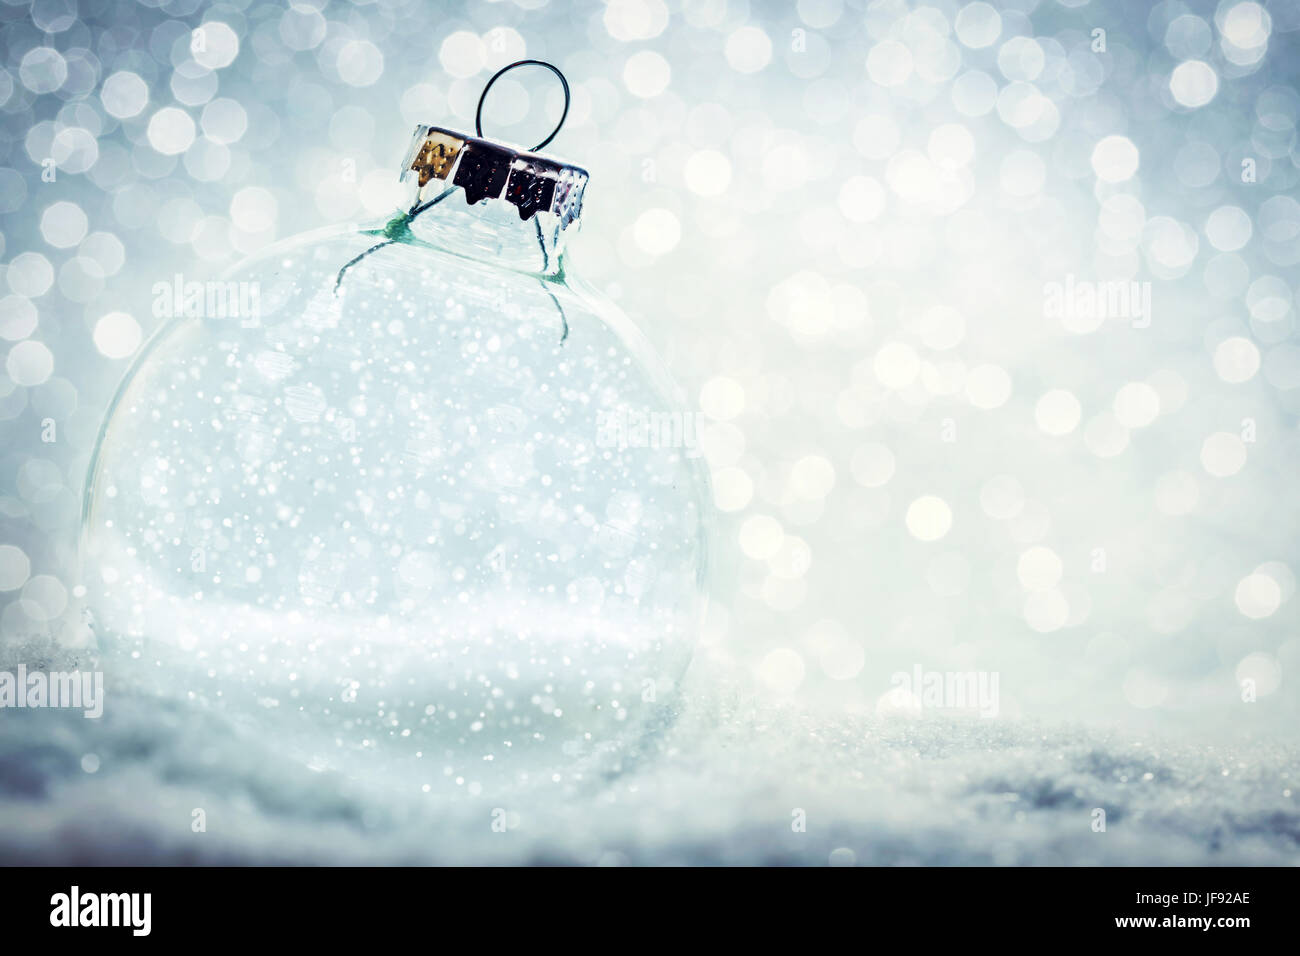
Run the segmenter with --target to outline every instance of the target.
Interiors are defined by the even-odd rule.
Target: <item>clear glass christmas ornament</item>
[[[382,224],[331,229],[287,241],[234,268],[220,286],[175,291],[181,314],[153,339],[121,386],[101,431],[88,479],[82,548],[91,622],[102,649],[122,663],[120,679],[234,716],[313,766],[384,769],[451,792],[583,779],[627,759],[661,727],[696,640],[704,600],[707,482],[691,425],[663,368],[635,326],[614,305],[570,275],[563,240],[579,224],[585,171],[479,137],[421,127],[401,173],[416,195],[405,211]]]

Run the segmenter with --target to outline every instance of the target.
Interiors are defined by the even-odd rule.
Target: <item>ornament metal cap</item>
[[[580,216],[582,199],[590,174],[583,168],[536,153],[556,136],[566,117],[571,97],[567,81],[555,65],[536,60],[521,60],[498,71],[487,83],[477,104],[475,137],[437,126],[418,125],[402,166],[402,179],[413,175],[421,192],[435,179],[463,189],[467,203],[472,205],[487,200],[503,199],[516,207],[521,220],[526,221],[541,211],[557,216],[562,229]],[[488,92],[497,79],[510,70],[523,65],[540,65],[554,72],[563,85],[565,99],[564,112],[552,133],[531,151],[482,137],[482,108]]]
[[[468,204],[503,199],[516,207],[522,220],[527,221],[539,212],[553,213],[564,227],[580,216],[583,194],[590,175],[585,169],[500,142],[468,135],[441,127],[421,125],[417,127],[402,168],[402,178],[413,176],[421,191],[435,180],[462,187]]]

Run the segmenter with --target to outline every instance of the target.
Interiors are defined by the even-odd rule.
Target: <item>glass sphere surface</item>
[[[275,728],[294,757],[346,770],[364,757],[454,790],[576,778],[621,761],[660,725],[695,644],[704,598],[707,483],[690,416],[681,414],[668,377],[642,335],[611,303],[567,277],[557,250],[540,243],[542,269],[512,252],[534,227],[501,202],[456,209],[461,248],[352,226],[284,242],[236,267],[219,285],[174,290],[178,314],[151,342],[117,392],[92,459],[83,524],[83,573],[96,639],[140,686]]]

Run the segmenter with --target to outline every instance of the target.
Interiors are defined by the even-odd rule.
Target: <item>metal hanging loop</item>
[[[476,109],[475,126],[477,137],[483,137],[482,120],[482,112],[487,95],[494,83],[506,73],[519,67],[533,65],[544,67],[556,75],[562,84],[564,96],[564,109],[555,129],[543,140],[531,149],[535,152],[541,150],[553,140],[563,126],[569,110],[571,97],[569,85],[566,78],[559,68],[548,62],[535,59],[524,59],[512,63],[499,70],[489,79],[482,92]]]

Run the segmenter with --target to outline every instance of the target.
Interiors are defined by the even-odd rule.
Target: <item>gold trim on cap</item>
[[[414,154],[407,168],[417,173],[419,186],[424,187],[433,179],[446,180],[465,141],[452,135],[445,131],[426,127],[422,140],[417,138],[417,143]]]

